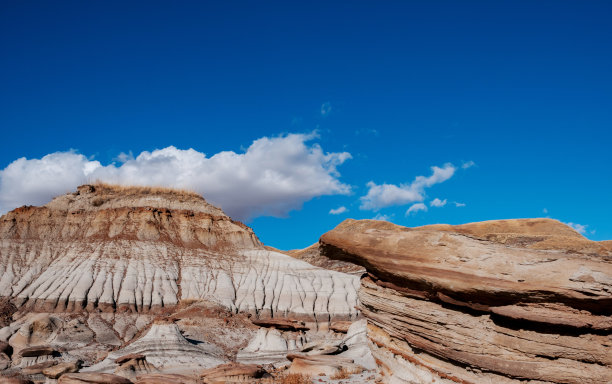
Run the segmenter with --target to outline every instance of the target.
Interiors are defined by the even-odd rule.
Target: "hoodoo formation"
[[[320,243],[301,251],[282,252],[264,246],[248,226],[233,220],[195,193],[170,189],[97,184],[83,186],[40,207],[20,207],[0,217],[0,382],[118,383],[273,382],[323,374],[326,382],[445,383],[612,383],[612,243],[590,241],[558,221],[546,219],[502,220],[453,226],[441,224],[411,229],[375,220],[347,220],[320,238]]]

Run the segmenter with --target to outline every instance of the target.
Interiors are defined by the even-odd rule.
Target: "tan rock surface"
[[[365,266],[371,276],[363,279],[359,295],[364,315],[385,337],[377,336],[371,330],[370,338],[374,343],[375,357],[382,361],[385,353],[391,352],[411,365],[427,368],[441,382],[447,379],[469,382],[504,382],[508,380],[536,380],[559,383],[600,383],[612,381],[611,317],[612,313],[612,264],[607,245],[589,241],[559,222],[545,219],[477,223],[454,227],[438,225],[411,229],[380,222],[348,220],[321,237],[321,250],[328,257],[355,262]],[[414,367],[402,371],[415,373],[407,382],[430,382],[431,376],[419,379]],[[567,249],[564,244],[575,239],[575,244]],[[390,364],[397,364],[398,359],[385,359]]]
[[[52,379],[58,379],[62,375],[66,373],[73,373],[77,372],[81,367],[81,362],[77,360],[77,361],[68,362],[62,363],[57,364],[42,370],[42,374]]]
[[[69,373],[61,376],[58,381],[58,384],[131,384],[131,381],[123,377],[111,374],[101,373]]]

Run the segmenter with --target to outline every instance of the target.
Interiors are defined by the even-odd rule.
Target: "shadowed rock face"
[[[49,312],[89,311],[155,313],[164,308],[173,308],[182,300],[204,299],[218,303],[234,311],[250,311],[263,317],[288,316],[305,319],[328,320],[333,317],[352,318],[356,313],[358,278],[312,266],[283,254],[265,249],[250,228],[229,218],[220,210],[193,193],[159,188],[83,185],[76,192],[58,197],[44,207],[21,207],[0,217],[0,295],[11,297],[18,308]]]
[[[558,221],[544,219],[496,221],[455,226],[439,225],[411,229],[384,222],[347,220],[320,238],[321,253],[330,258],[366,266],[369,276],[362,279],[359,295],[363,312],[370,322],[369,334],[376,356],[382,366],[409,382],[462,382],[511,382],[522,379],[561,383],[599,383],[612,381],[612,249],[607,242],[591,242]]]

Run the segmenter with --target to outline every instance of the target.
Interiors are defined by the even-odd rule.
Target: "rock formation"
[[[249,311],[264,317],[277,315],[322,320],[354,317],[358,282],[354,277],[318,268],[285,255],[265,249],[249,228],[232,220],[196,194],[160,189],[85,185],[76,192],[58,197],[44,207],[21,207],[0,218],[0,293],[13,298],[17,306],[50,312],[79,311],[126,311],[144,313],[177,306],[180,301],[206,299],[223,305],[235,311]]]
[[[273,352],[278,360],[286,361],[286,353],[315,338],[322,337],[330,321],[349,321],[357,318],[359,276],[317,267],[262,245],[250,228],[232,219],[195,193],[160,188],[112,186],[98,184],[80,186],[76,192],[57,197],[43,207],[20,207],[0,217],[0,342],[0,369],[3,375],[23,375],[35,381],[56,379],[86,382],[111,377],[116,380],[161,380],[162,375],[174,375],[178,381],[184,375],[197,380],[200,371],[234,360],[239,350],[249,351],[249,345],[259,345],[256,355],[265,356],[276,346],[273,335],[283,342],[282,348]],[[271,334],[258,339],[258,329]],[[275,359],[264,359],[263,363],[273,363]],[[121,360],[130,354],[133,359]]]
[[[591,242],[560,222],[544,219],[495,221],[454,226],[442,225],[408,228],[374,220],[348,220],[322,236],[319,243],[305,249],[284,252],[262,245],[250,228],[235,221],[194,193],[158,188],[85,185],[40,207],[19,207],[0,218],[0,382],[117,383],[190,383],[264,380],[273,381],[288,374],[325,374],[322,383],[334,379],[360,382],[421,383],[612,383],[612,242]]]
[[[501,383],[523,380],[552,383],[612,383],[612,249],[609,244],[589,241],[570,228],[553,219],[495,221],[455,226],[437,225],[411,229],[384,222],[347,220],[321,237],[320,246],[324,256],[363,265],[369,274],[362,281],[359,296],[362,310],[370,325],[368,334],[376,357],[383,370],[397,381],[420,383],[432,382]]]

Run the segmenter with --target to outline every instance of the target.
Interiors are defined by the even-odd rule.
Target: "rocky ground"
[[[346,221],[322,236],[320,242],[306,249],[283,252],[262,245],[249,227],[232,220],[197,194],[169,189],[86,185],[41,207],[22,207],[0,217],[0,383],[210,383],[233,382],[336,383],[606,383],[612,381],[612,243],[589,241],[562,223],[549,219],[507,220],[453,226],[439,225],[408,229],[379,221]]]

